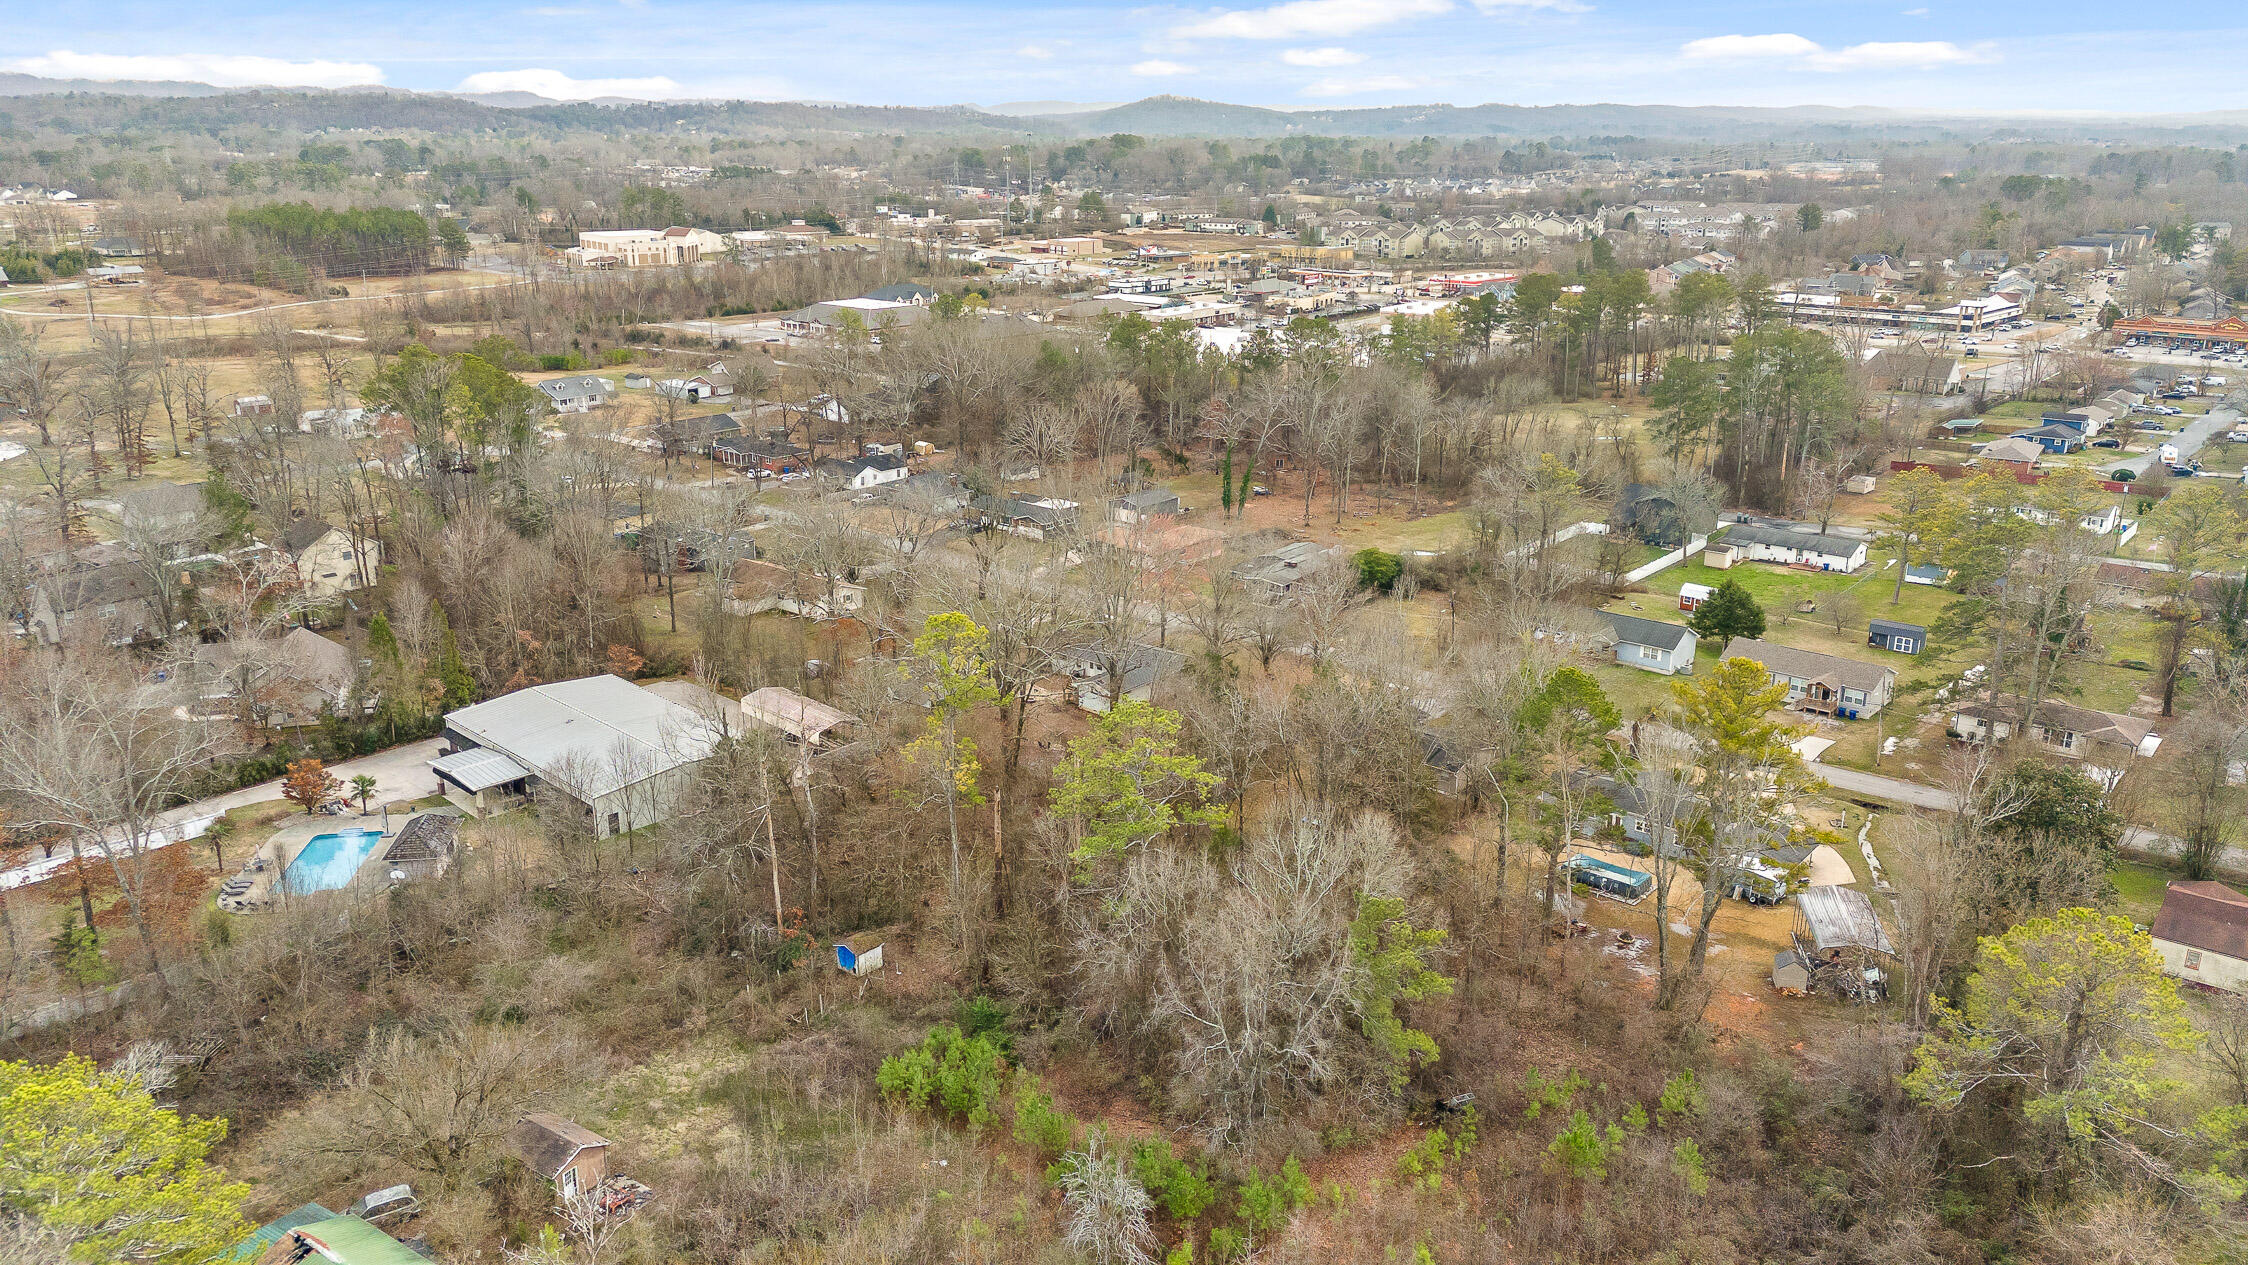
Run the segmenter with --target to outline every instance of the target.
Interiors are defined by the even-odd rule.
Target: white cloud
[[[1149,59],[1134,64],[1129,68],[1132,75],[1144,77],[1163,77],[1183,75],[1194,73],[1195,68],[1172,61],[1160,59]]]
[[[1929,15],[1931,11],[1928,7],[1916,7],[1902,11],[1902,16],[1913,17],[1925,17]]]
[[[553,69],[529,68],[514,70],[480,72],[464,78],[455,91],[475,94],[528,93],[556,100],[584,100],[602,97],[623,97],[653,99],[672,99],[686,95],[675,81],[665,77],[594,79],[577,79]]]
[[[1820,53],[1809,59],[1816,69],[1831,71],[1875,69],[1908,69],[1950,65],[1981,64],[1997,60],[1995,52],[1985,47],[1965,48],[1948,41],[1920,41],[1916,42],[1869,42]]]
[[[1996,51],[1983,44],[1968,49],[1947,41],[1869,42],[1830,50],[1807,38],[1790,32],[1761,35],[1729,35],[1692,40],[1680,47],[1681,56],[1690,61],[1728,61],[1777,60],[1794,62],[1805,68],[1821,71],[1924,69],[1938,66],[1983,64],[1997,60]]]
[[[1288,65],[1301,67],[1328,68],[1356,64],[1364,60],[1363,54],[1339,47],[1326,47],[1313,49],[1287,49],[1282,54],[1282,61]]]
[[[1681,47],[1681,54],[1691,60],[1738,60],[1806,56],[1821,51],[1819,44],[1802,36],[1790,34],[1757,35],[1728,35],[1692,40]]]
[[[1347,97],[1383,93],[1397,93],[1418,91],[1425,86],[1425,81],[1404,75],[1383,75],[1354,78],[1330,78],[1320,80],[1304,88],[1304,95],[1316,97]]]
[[[222,87],[279,86],[339,87],[382,83],[385,76],[381,68],[372,64],[326,61],[296,61],[258,56],[202,54],[130,55],[53,50],[38,56],[13,59],[3,64],[9,71],[53,78],[82,78],[100,80],[171,80],[200,82]]]
[[[1052,58],[1054,54],[1050,48],[1034,44],[1023,46],[1015,50],[1015,54],[1020,57],[1036,60],[1047,60]]]
[[[1293,0],[1266,8],[1213,12],[1204,18],[1172,28],[1171,35],[1183,39],[1277,39],[1348,36],[1385,25],[1452,12],[1453,0]]]

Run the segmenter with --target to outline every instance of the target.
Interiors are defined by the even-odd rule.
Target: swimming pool
[[[285,890],[292,894],[303,894],[334,889],[348,885],[363,862],[379,844],[383,836],[379,829],[325,833],[313,837],[288,865],[283,875]]]

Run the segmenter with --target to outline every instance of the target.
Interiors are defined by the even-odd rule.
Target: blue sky
[[[1236,5],[969,0],[942,5],[853,0],[785,4],[671,0],[536,0],[471,6],[420,0],[87,0],[13,5],[0,69],[59,77],[188,79],[227,84],[385,84],[417,90],[534,91],[548,96],[737,97],[916,105],[1044,100],[1121,101],[1164,92],[1274,107],[1506,103],[1830,104],[1973,111],[2168,111],[2248,108],[2248,9],[2234,0],[2177,0],[2162,6],[1987,0],[1967,5],[1936,0],[1733,0],[1308,0]]]

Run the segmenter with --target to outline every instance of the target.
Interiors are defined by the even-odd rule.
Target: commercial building
[[[587,812],[592,831],[604,837],[668,820],[696,767],[713,752],[722,736],[719,724],[700,712],[609,674],[532,687],[446,714],[443,734],[449,750],[430,763],[448,799],[477,816],[501,810],[546,786]]]

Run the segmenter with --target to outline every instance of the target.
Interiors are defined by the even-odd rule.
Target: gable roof
[[[2032,440],[2010,436],[1989,442],[1978,455],[1994,461],[2035,462],[2043,456],[2045,450]]]
[[[338,1265],[427,1265],[428,1259],[370,1223],[353,1216],[339,1216],[295,1227],[285,1235],[312,1245],[315,1254]]]
[[[2209,951],[2248,961],[2248,897],[2221,883],[2210,881],[2169,883],[2151,932],[2153,938]]]
[[[1866,547],[1866,542],[1860,539],[1827,532],[1797,530],[1793,528],[1760,524],[1736,524],[1727,530],[1720,543],[1749,543],[1802,550],[1807,550],[1847,557]]]
[[[606,394],[611,388],[606,380],[596,375],[578,375],[541,381],[535,385],[551,399],[589,395]]]
[[[554,1114],[541,1112],[524,1115],[510,1131],[507,1138],[511,1148],[532,1170],[553,1181],[585,1149],[611,1145],[608,1140],[576,1123]]]
[[[397,833],[384,856],[386,862],[437,860],[450,855],[454,848],[459,826],[459,818],[448,812],[429,812],[415,815]]]
[[[1830,679],[1845,687],[1869,691],[1880,689],[1896,676],[1893,669],[1837,656],[1737,636],[1728,641],[1723,653],[1723,658],[1743,657],[1748,658],[1783,676],[1806,680]]]
[[[292,555],[300,554],[311,545],[337,529],[323,520],[308,517],[294,520],[282,535],[282,542]]]
[[[2082,707],[2056,699],[2041,699],[2031,716],[2031,722],[2052,729],[2072,733],[2092,742],[2109,743],[2137,749],[2154,733],[2154,723],[2140,718]],[[2019,714],[2018,699],[2003,694],[1995,698],[1970,700],[1955,706],[1954,713],[1982,719],[2012,723]]]
[[[1865,948],[1886,955],[1894,955],[1894,949],[1869,898],[1854,888],[1829,885],[1813,885],[1805,888],[1796,895],[1799,913],[1816,950],[1851,947]]]
[[[130,492],[120,498],[120,510],[129,518],[165,519],[189,515],[200,509],[204,503],[203,484],[164,483]]]
[[[1876,618],[1869,620],[1868,632],[1884,636],[1902,635],[1925,638],[1927,629],[1923,626],[1900,621]]]
[[[1675,652],[1693,633],[1685,626],[1621,613],[1603,612],[1619,642],[1634,644]]]

